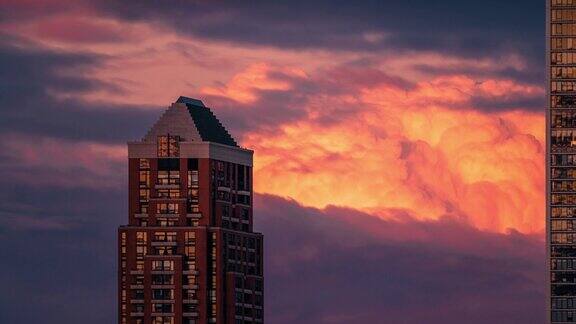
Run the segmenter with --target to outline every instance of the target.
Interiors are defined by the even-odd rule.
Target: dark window
[[[188,159],[188,170],[198,170],[198,159]]]
[[[180,169],[180,163],[179,159],[173,158],[161,158],[163,159],[158,159],[158,170],[161,171],[179,171]]]

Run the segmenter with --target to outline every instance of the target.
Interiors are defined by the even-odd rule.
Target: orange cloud
[[[281,90],[286,91],[291,89],[291,84],[287,81],[277,79],[268,77],[271,69],[268,64],[262,63],[258,63],[248,67],[246,70],[234,76],[230,82],[224,86],[209,86],[201,89],[201,93],[205,95],[223,96],[241,103],[252,103],[257,100],[257,95],[256,91],[263,90]],[[299,69],[293,68],[283,68],[276,71],[288,76],[303,78],[307,77],[305,72]]]
[[[322,208],[331,205],[347,206],[386,216],[386,209],[397,208],[408,210],[413,217],[421,219],[437,219],[448,216],[464,220],[481,229],[497,231],[505,231],[510,228],[525,232],[540,232],[543,228],[544,185],[543,134],[543,115],[521,111],[489,114],[470,109],[470,100],[480,90],[495,96],[507,95],[510,91],[520,94],[542,93],[542,89],[505,80],[493,79],[478,83],[466,76],[436,78],[418,83],[409,91],[390,84],[382,84],[361,88],[357,93],[354,112],[328,125],[318,123],[313,119],[305,119],[283,126],[276,134],[252,132],[245,137],[244,145],[255,149],[255,191],[291,197],[306,205]],[[334,96],[328,105],[349,105],[347,96]],[[311,107],[302,108],[312,111],[332,108],[320,106],[311,98]],[[500,91],[501,86],[509,91]]]

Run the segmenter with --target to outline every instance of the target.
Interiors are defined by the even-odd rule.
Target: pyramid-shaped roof
[[[146,135],[143,140],[146,142],[155,142],[158,136],[168,134],[180,136],[185,141],[200,141],[217,143],[230,146],[239,147],[234,139],[209,108],[205,106],[201,100],[180,96],[178,100],[167,109]]]

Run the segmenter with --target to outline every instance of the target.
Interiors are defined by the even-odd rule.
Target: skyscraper
[[[547,52],[549,88],[547,119],[547,245],[549,278],[550,282],[548,304],[549,312],[548,321],[554,323],[576,322],[576,0],[547,0]]]
[[[200,100],[181,97],[166,110],[141,141],[128,143],[129,169],[129,207],[128,224],[119,228],[118,234],[119,260],[118,297],[119,323],[174,324],[205,323],[263,323],[263,235],[253,232],[252,185],[253,151],[241,148],[213,114]]]

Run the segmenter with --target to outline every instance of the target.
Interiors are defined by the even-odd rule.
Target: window
[[[149,159],[139,159],[139,169],[142,170],[149,170],[150,168]]]
[[[139,192],[139,199],[142,201],[147,201],[149,198],[150,190],[148,189],[140,189]]]
[[[188,196],[191,202],[196,202],[197,204],[198,200],[199,190],[196,188],[192,188],[194,189],[188,189]]]
[[[180,136],[163,135],[158,137],[157,142],[157,157],[179,157],[179,146]]]
[[[176,253],[176,247],[158,246],[160,247],[154,247],[154,255],[175,255]]]
[[[139,212],[142,214],[147,214],[148,212],[149,203],[147,202],[140,202],[139,208]]]
[[[179,212],[179,204],[177,203],[158,203],[157,206],[157,214],[178,214]]]
[[[157,285],[169,285],[174,283],[173,276],[174,275],[160,274],[155,274],[153,275],[152,276],[152,284]]]
[[[134,281],[136,285],[143,285],[144,283],[144,276],[140,275],[138,275],[135,277],[135,281]]]
[[[177,236],[176,232],[155,232],[154,235],[154,240],[157,242],[176,242],[177,240]]]
[[[194,260],[192,259],[190,259],[185,262],[186,271],[187,270],[196,270],[196,264]]]
[[[248,206],[250,205],[250,196],[246,195],[238,194],[237,197],[237,202],[238,204],[242,204]]]
[[[145,232],[137,232],[136,235],[136,239],[138,244],[143,243],[145,244],[147,240],[147,233]]]
[[[188,289],[184,289],[186,290],[183,290],[183,299],[196,299],[196,297],[195,290]]]
[[[185,240],[186,244],[195,244],[195,232],[186,232],[185,235]]]
[[[189,170],[188,173],[188,187],[197,187],[199,183],[198,180],[198,171],[194,170]]]
[[[158,271],[159,271],[168,270],[166,271],[174,270],[174,261],[168,260],[154,260],[156,261],[152,261],[152,269]]]
[[[262,291],[262,281],[258,279],[256,279],[255,284],[255,290],[258,291]]]
[[[171,170],[167,171],[158,171],[158,184],[161,185],[176,185],[180,184],[180,172],[178,171]]]
[[[195,285],[197,283],[196,278],[194,275],[187,275],[183,277],[183,284],[186,285]]]
[[[160,189],[158,190],[157,191],[157,197],[160,198],[180,198],[180,191],[177,189]]]
[[[152,324],[174,324],[174,318],[171,316],[155,316],[157,317],[153,317],[153,319]],[[164,312],[159,312],[162,313]]]
[[[144,298],[144,291],[141,289],[135,289],[137,290],[133,290],[133,294],[132,298],[138,300],[143,300]]]
[[[185,246],[185,254],[189,257],[195,256],[195,246]]]
[[[140,187],[142,187],[146,188],[150,186],[150,171],[139,171],[139,183]]]
[[[165,227],[169,227],[176,226],[176,221],[172,219],[162,218],[157,218],[157,222],[158,226]]]
[[[174,298],[174,290],[172,289],[153,289],[152,292],[152,299],[157,300],[170,300]]]
[[[173,305],[171,304],[157,303],[153,303],[152,306],[152,312],[155,313],[172,313],[173,311]]]
[[[146,255],[147,250],[146,246],[137,246],[136,249],[137,256],[141,256]]]
[[[551,98],[551,104],[552,108],[569,108],[576,107],[576,96],[572,95],[552,95]]]

